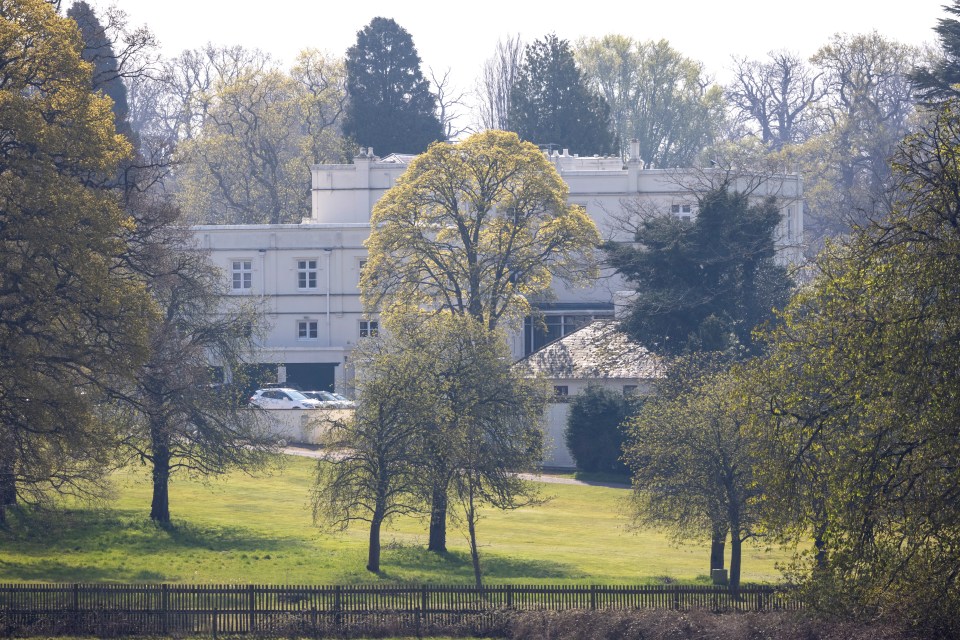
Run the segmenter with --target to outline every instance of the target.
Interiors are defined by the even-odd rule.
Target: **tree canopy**
[[[36,497],[48,490],[82,489],[76,482],[102,474],[110,448],[103,449],[102,427],[94,415],[106,379],[130,374],[146,356],[146,322],[154,310],[142,286],[121,265],[126,246],[122,238],[129,221],[120,208],[119,195],[102,187],[114,179],[120,162],[131,152],[128,142],[116,133],[110,100],[92,92],[91,66],[81,59],[83,43],[74,21],[57,16],[52,5],[42,0],[0,1],[0,130],[5,131],[0,156],[0,436],[0,473],[3,477],[5,502],[15,495]]]
[[[487,130],[454,144],[438,143],[416,158],[372,210],[371,234],[366,243],[369,255],[360,283],[362,299],[369,309],[386,308],[395,303],[416,304],[466,313],[494,328],[501,320],[516,321],[530,312],[530,297],[548,291],[553,275],[575,283],[596,274],[594,252],[599,243],[599,232],[581,207],[566,204],[567,186],[535,145],[520,141],[514,133]]]
[[[614,140],[609,128],[609,107],[603,97],[590,89],[581,74],[568,41],[559,39],[554,33],[526,46],[522,62],[514,77],[514,83],[511,89],[508,125],[524,140],[538,145],[569,149],[570,152],[584,155],[607,154],[615,150]]]
[[[955,543],[960,533],[956,487],[960,486],[960,471],[957,464],[958,363],[960,255],[960,132],[955,103],[940,104],[934,121],[907,139],[894,159],[895,204],[889,216],[854,234],[845,245],[829,244],[818,262],[819,273],[810,286],[801,289],[783,313],[784,324],[770,333],[770,357],[758,365],[756,375],[763,380],[769,409],[760,425],[767,447],[759,480],[768,490],[774,526],[785,527],[792,540],[814,538],[815,549],[802,563],[823,606],[870,612],[880,608],[942,627],[934,636],[956,635],[955,610],[960,599],[956,569],[960,564]]]
[[[376,17],[358,33],[356,44],[347,50],[346,64],[348,103],[343,131],[363,148],[371,147],[380,154],[395,153],[414,154],[423,152],[431,142],[443,139],[443,128],[436,114],[436,100],[420,69],[421,61],[410,34],[392,19]]]
[[[624,155],[632,138],[640,142],[640,157],[648,166],[665,167],[691,166],[700,152],[718,136],[723,120],[723,97],[721,89],[710,81],[700,63],[685,57],[671,47],[666,40],[640,42],[628,37],[613,34],[598,38],[580,40],[575,54],[586,86],[604,98],[610,109],[610,127],[619,144],[619,152]]]
[[[754,344],[752,332],[757,325],[772,317],[772,310],[786,303],[791,285],[785,269],[775,263],[774,232],[780,220],[780,209],[772,197],[751,204],[749,195],[721,186],[698,196],[696,215],[689,221],[671,213],[650,215],[642,219],[636,231],[635,244],[608,242],[605,247],[610,264],[636,286],[636,293],[624,322],[625,329],[636,339],[655,352],[676,355],[688,350],[722,351],[738,345],[750,349]]]

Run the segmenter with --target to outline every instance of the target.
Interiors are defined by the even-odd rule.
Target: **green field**
[[[287,456],[283,468],[265,476],[252,477],[237,473],[206,483],[177,478],[171,486],[172,531],[155,527],[148,518],[150,494],[149,475],[142,467],[116,474],[116,494],[107,503],[59,512],[15,517],[12,528],[0,532],[0,582],[150,582],[295,584],[366,583],[380,581],[472,583],[472,574],[465,536],[451,524],[446,557],[426,552],[426,522],[411,517],[390,521],[383,534],[382,574],[377,576],[365,571],[367,527],[362,522],[346,531],[323,532],[312,524],[307,498],[315,461]],[[490,583],[652,583],[672,580],[685,583],[706,582],[708,552],[704,541],[677,545],[665,534],[656,530],[629,531],[626,510],[627,489],[538,483],[546,504],[505,513],[489,510],[478,525],[484,573]],[[786,552],[746,547],[742,579],[746,582],[776,582],[779,575],[774,564],[787,558]]]

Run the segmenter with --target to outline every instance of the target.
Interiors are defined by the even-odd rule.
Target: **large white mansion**
[[[311,216],[298,224],[264,225],[207,225],[193,227],[199,245],[210,252],[212,261],[226,273],[232,295],[260,297],[271,325],[258,353],[264,380],[293,383],[305,389],[350,389],[353,373],[350,354],[357,341],[377,331],[377,315],[363,312],[357,284],[366,254],[364,243],[370,232],[370,213],[376,202],[404,171],[412,157],[397,155],[377,158],[370,149],[355,158],[353,164],[313,165]],[[634,211],[659,211],[688,218],[696,215],[696,191],[705,187],[712,171],[643,168],[635,150],[625,163],[618,157],[580,157],[555,151],[548,156],[569,188],[569,202],[584,206],[604,236],[630,240],[619,221]],[[588,289],[569,289],[556,282],[552,298],[537,302],[546,326],[528,320],[514,335],[512,347],[515,356],[527,355],[598,317],[613,317],[615,292],[629,288],[616,276],[608,275]],[[750,177],[740,177],[756,196],[775,195],[781,203],[782,221],[776,237],[781,261],[795,263],[801,259],[803,183],[798,175],[782,175],[753,183]]]

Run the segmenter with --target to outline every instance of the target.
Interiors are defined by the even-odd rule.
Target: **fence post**
[[[596,610],[597,606],[597,586],[591,583],[590,588],[590,606],[591,610]]]
[[[161,584],[161,631],[164,636],[168,635],[168,617],[169,603],[168,584]]]
[[[418,611],[417,622],[418,635],[419,637],[420,627],[422,622],[425,618],[427,610],[428,598],[428,592],[427,585],[423,584],[421,587],[421,596],[420,607]]]
[[[513,585],[509,583],[506,587],[506,607],[512,610],[513,606]]]
[[[218,611],[217,607],[213,607],[212,630],[212,634],[213,640],[217,640],[218,636]]]
[[[83,635],[80,629],[80,617],[79,594],[79,584],[75,582],[72,586],[72,607],[73,627],[72,632],[78,635]]]
[[[249,626],[249,630],[252,634],[256,629],[255,619],[255,588],[253,584],[247,586],[248,596],[248,604]]]
[[[335,585],[334,590],[334,624],[339,629],[342,623],[341,610],[342,603],[341,600],[341,585]]]
[[[681,594],[680,585],[673,585],[673,608],[676,610],[680,610],[681,606]]]

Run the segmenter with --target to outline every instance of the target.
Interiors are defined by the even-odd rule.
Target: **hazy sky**
[[[551,32],[575,42],[578,38],[620,33],[642,40],[666,38],[681,53],[704,62],[708,70],[721,79],[732,54],[760,57],[770,50],[787,49],[808,56],[837,32],[858,33],[874,30],[912,45],[935,41],[934,27],[938,18],[946,16],[941,6],[953,0],[806,0],[802,2],[771,2],[767,0],[633,0],[629,2],[541,2],[489,0],[474,2],[443,2],[400,0],[333,1],[273,0],[246,3],[217,0],[89,0],[94,6],[119,5],[136,25],[147,23],[160,41],[165,55],[175,55],[185,48],[196,48],[208,42],[264,49],[287,63],[302,48],[313,47],[340,55],[355,41],[356,33],[375,16],[391,17],[411,33],[425,67],[440,71],[451,68],[460,88],[470,88],[485,59],[491,55],[498,38],[518,33],[526,43]]]

